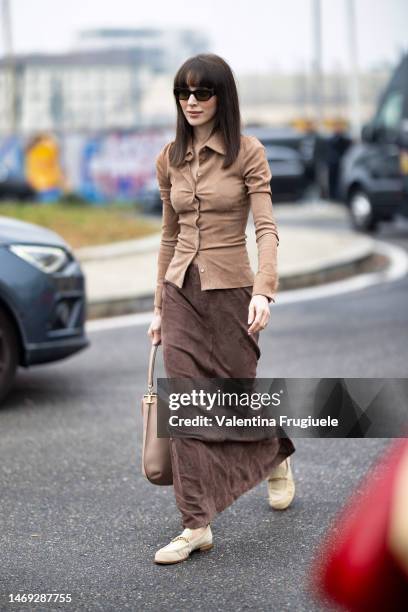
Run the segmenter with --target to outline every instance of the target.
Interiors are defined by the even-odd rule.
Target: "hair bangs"
[[[211,88],[216,86],[210,67],[205,63],[193,58],[191,62],[187,62],[182,68],[177,76],[175,87],[204,87]]]

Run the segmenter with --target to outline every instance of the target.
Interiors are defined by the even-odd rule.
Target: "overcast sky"
[[[63,51],[74,47],[76,34],[80,29],[102,27],[190,27],[202,30],[210,37],[211,51],[222,55],[237,73],[249,72],[288,71],[309,67],[312,57],[311,0],[150,0],[146,2],[135,0],[11,0],[14,48],[17,52],[40,51]],[[355,0],[357,20],[359,66],[366,68],[387,61],[396,62],[402,49],[408,50],[408,0]],[[348,68],[345,10],[347,0],[322,0],[322,26],[323,70],[338,66]]]

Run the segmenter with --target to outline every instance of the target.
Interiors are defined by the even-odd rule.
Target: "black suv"
[[[349,208],[352,225],[360,231],[374,232],[380,221],[391,220],[398,214],[408,217],[408,54],[402,60],[393,74],[389,83],[380,97],[378,107],[373,119],[362,127],[361,141],[350,148],[342,159],[339,192],[339,197]]]

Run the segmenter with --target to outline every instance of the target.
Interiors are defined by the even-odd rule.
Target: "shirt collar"
[[[226,150],[223,138],[220,131],[216,130],[206,141],[203,146],[207,147],[222,155],[226,155]],[[193,149],[192,137],[190,136],[185,156],[185,160],[191,160],[194,154]]]

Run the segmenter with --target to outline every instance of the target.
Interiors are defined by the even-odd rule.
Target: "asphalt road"
[[[144,391],[149,343],[144,326],[90,333],[92,348],[66,361],[20,373],[13,391],[0,410],[0,549],[1,553],[0,610],[134,610],[141,611],[242,610],[311,612],[331,609],[326,605],[320,606],[308,595],[307,582],[315,548],[333,516],[369,468],[391,441],[386,439],[311,440],[297,439],[293,463],[298,492],[292,507],[282,514],[268,507],[264,483],[244,495],[214,520],[215,547],[209,553],[193,554],[187,562],[171,566],[153,565],[154,552],[182,530],[171,487],[155,487],[144,480],[140,473],[140,398]],[[285,305],[273,310],[271,323],[261,338],[262,355],[258,375],[264,377],[407,377],[408,315],[407,301],[408,279],[323,299]],[[9,604],[7,595],[18,593],[72,593],[71,604]],[[164,375],[160,356],[156,375]]]

